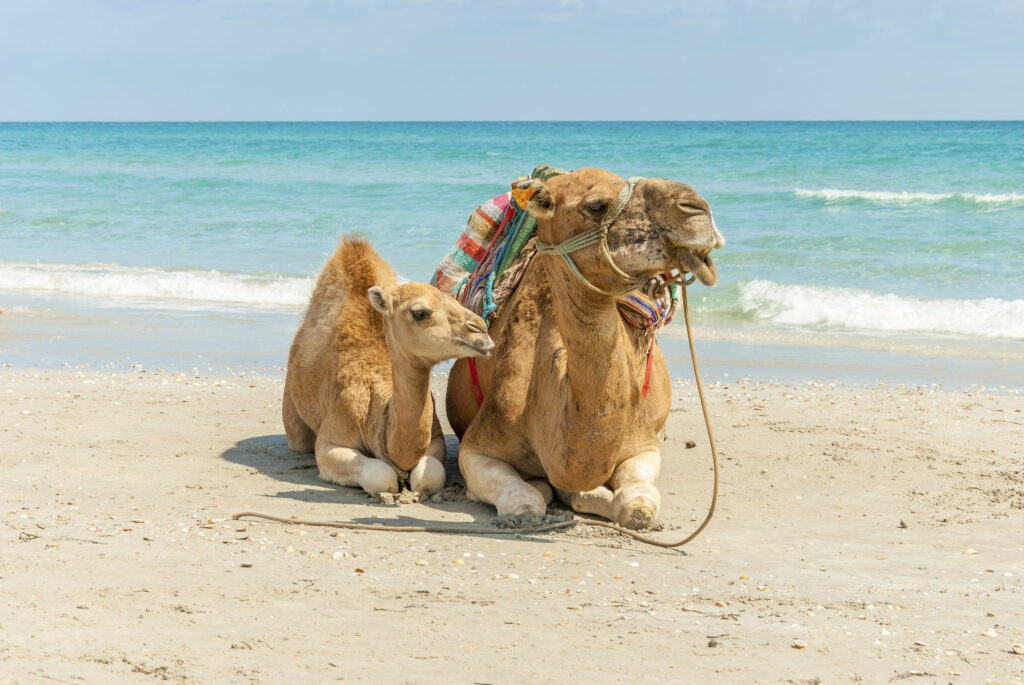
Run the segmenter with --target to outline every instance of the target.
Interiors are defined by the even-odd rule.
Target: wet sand
[[[711,410],[722,457],[722,490],[718,514],[705,533],[682,552],[652,548],[609,532],[584,529],[518,538],[486,533],[470,536],[347,531],[230,519],[244,509],[312,519],[477,525],[493,531],[494,509],[464,501],[388,504],[318,481],[312,457],[288,450],[278,416],[283,377],[276,375],[201,376],[159,372],[44,371],[3,368],[0,379],[0,682],[308,682],[332,680],[390,682],[665,682],[1024,682],[1024,657],[1011,651],[1024,640],[1024,405],[1018,393],[944,392],[933,387],[790,385],[742,381],[708,387]],[[677,386],[661,475],[663,538],[681,538],[704,516],[711,488],[710,456],[693,384]]]

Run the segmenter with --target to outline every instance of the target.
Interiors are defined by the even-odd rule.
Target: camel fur
[[[419,283],[398,284],[394,271],[365,240],[346,237],[324,266],[290,350],[282,407],[283,421],[289,446],[297,452],[314,452],[321,479],[344,486],[359,486],[374,497],[383,492],[396,493],[407,473],[411,490],[425,495],[443,488],[445,444],[429,389],[430,367],[446,359],[485,355],[493,346],[482,319],[430,285]]]
[[[661,500],[655,484],[660,468],[660,450],[671,400],[670,380],[660,346],[654,344],[649,394],[642,396],[648,347],[619,316],[615,298],[588,290],[558,255],[537,255],[491,331],[496,351],[475,363],[485,400],[479,408],[465,361],[456,362],[448,380],[447,399],[448,418],[461,441],[459,462],[470,496],[494,505],[499,514],[543,514],[552,496],[549,483],[575,511],[593,513],[634,529],[647,527],[655,520]],[[646,279],[681,266],[712,286],[718,277],[708,252],[725,244],[715,225],[707,202],[688,185],[661,179],[640,179],[627,205],[609,228],[608,247],[617,266],[632,276]],[[527,209],[537,218],[537,239],[558,244],[595,226],[616,199],[626,180],[604,170],[583,169],[547,180],[524,181],[532,193]],[[598,288],[613,290],[622,286],[596,244],[571,254],[582,274]]]

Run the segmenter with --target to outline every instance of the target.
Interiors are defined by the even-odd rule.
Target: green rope
[[[573,274],[591,290],[607,296],[616,296],[635,290],[642,282],[623,271],[615,264],[607,244],[607,234],[611,225],[629,202],[634,188],[641,177],[635,176],[629,178],[620,192],[615,204],[605,215],[599,225],[561,243],[545,243],[538,239],[536,249],[538,253],[561,256]],[[603,256],[617,277],[629,285],[621,290],[609,291],[598,287],[589,282],[569,254],[595,244],[600,244]]]

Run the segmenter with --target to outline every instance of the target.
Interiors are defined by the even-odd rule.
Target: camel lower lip
[[[717,270],[709,254],[701,255],[692,251],[687,249],[682,249],[679,253],[680,268],[691,273],[703,284],[710,287],[716,284],[717,280]]]

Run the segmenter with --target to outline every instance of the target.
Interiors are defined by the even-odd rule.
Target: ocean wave
[[[1024,205],[1024,194],[1011,193],[943,193],[879,191],[832,189],[828,188],[815,190],[810,189],[796,188],[793,192],[796,197],[822,199],[828,202],[855,201],[863,201],[890,204],[932,204],[946,202],[956,202],[987,207]]]
[[[1007,300],[992,298],[968,300],[919,298],[845,288],[780,284],[766,280],[754,280],[739,285],[739,305],[745,314],[755,319],[780,324],[866,331],[937,333],[1024,340],[1024,300]]]
[[[157,268],[128,267],[116,264],[56,264],[7,261],[0,263],[0,290],[45,292],[73,295],[168,302],[211,303],[267,307],[284,307],[301,306],[307,303],[314,284],[313,279],[270,275],[236,274],[210,270],[177,270]]]

